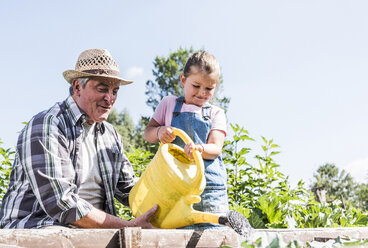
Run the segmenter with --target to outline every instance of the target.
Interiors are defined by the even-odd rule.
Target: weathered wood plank
[[[6,229],[0,229],[0,247],[22,247],[37,248],[41,247],[70,248],[78,247],[85,248],[94,248],[107,247],[112,248],[119,247],[119,239],[116,235],[121,231],[117,229],[14,229],[10,230]]]
[[[202,232],[195,232],[192,230],[165,230],[159,229],[161,230],[142,230],[142,243],[143,247],[147,248],[154,247],[196,247],[200,248],[209,247],[220,247],[224,245],[235,247],[239,247],[239,237],[234,231],[230,230],[218,230],[214,229],[210,230],[206,230]]]
[[[346,228],[314,228],[292,229],[258,229],[254,230],[253,234],[250,239],[250,240],[254,241],[261,236],[263,240],[271,240],[278,236],[283,242],[288,243],[291,241],[296,240],[303,242],[319,241],[324,242],[330,239],[335,239],[340,236],[341,237],[348,236],[354,239],[368,239],[368,227],[350,227]]]
[[[4,229],[0,230],[0,247],[12,248],[19,247],[51,247],[55,248],[86,247],[104,247],[113,248],[120,247],[133,248],[182,247],[199,247],[197,248],[220,247],[224,245],[235,247],[240,247],[242,240],[233,230],[206,230],[202,232],[194,232],[193,230],[157,229],[124,228],[120,230],[118,229],[18,229],[12,230]],[[349,236],[354,239],[368,239],[368,227],[354,227],[350,228],[328,228],[306,229],[262,229],[254,230],[249,240],[254,241],[261,236],[264,242],[271,241],[277,236],[285,243],[295,240],[302,242],[320,241],[322,242],[339,237]]]
[[[145,246],[142,246],[142,232],[141,228],[123,228],[125,229],[121,229],[121,247],[124,248],[140,248]]]

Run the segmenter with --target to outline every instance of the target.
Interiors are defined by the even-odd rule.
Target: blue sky
[[[0,63],[1,107],[0,137],[7,147],[15,147],[18,132],[23,128],[22,122],[27,121],[35,114],[66,98],[68,94],[68,85],[61,75],[64,70],[73,69],[77,58],[81,51],[90,48],[107,48],[119,64],[123,77],[134,80],[134,84],[122,87],[115,108],[120,111],[127,108],[136,121],[142,115],[151,115],[151,110],[145,104],[145,82],[152,78],[153,60],[155,56],[166,56],[180,47],[198,49],[203,48],[214,54],[220,62],[224,81],[224,95],[231,98],[228,114],[229,121],[244,126],[257,141],[256,148],[261,142],[261,135],[273,140],[281,146],[281,153],[274,158],[281,166],[279,170],[289,176],[292,183],[302,179],[309,184],[317,167],[328,161],[350,172],[359,181],[366,180],[368,161],[366,142],[368,138],[367,128],[368,56],[367,13],[368,1],[317,0],[297,1],[290,0],[240,1],[197,0],[181,1],[94,1],[42,1],[38,0],[30,1],[5,1],[0,7],[1,57]]]

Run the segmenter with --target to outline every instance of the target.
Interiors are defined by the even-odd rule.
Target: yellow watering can
[[[137,217],[141,215],[156,204],[160,207],[150,220],[153,225],[160,228],[170,229],[177,228],[199,223],[210,223],[227,225],[233,228],[239,233],[247,231],[249,224],[244,216],[234,211],[230,211],[227,216],[223,216],[194,210],[192,205],[201,201],[200,196],[204,189],[206,183],[204,175],[204,164],[200,153],[193,149],[193,153],[194,161],[189,159],[182,148],[174,144],[162,144],[161,142],[159,149],[141,177],[130,192],[129,197],[130,207],[134,216]],[[175,128],[173,130],[174,135],[179,136],[186,144],[192,141],[190,137],[182,130]]]

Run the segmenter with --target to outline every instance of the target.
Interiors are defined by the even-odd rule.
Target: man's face
[[[74,92],[73,97],[79,107],[86,113],[87,117],[87,123],[92,124],[95,122],[101,122],[107,119],[108,116],[117,98],[117,94],[119,89],[119,82],[114,80],[98,79],[93,78],[89,80],[86,84],[84,89],[77,79],[73,83],[73,88]]]

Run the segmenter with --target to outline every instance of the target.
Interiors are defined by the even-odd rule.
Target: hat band
[[[91,70],[85,70],[81,71],[81,72],[93,74],[98,75],[104,75],[115,76],[119,77],[120,75],[120,73],[119,72],[114,70],[98,69],[95,69]]]

